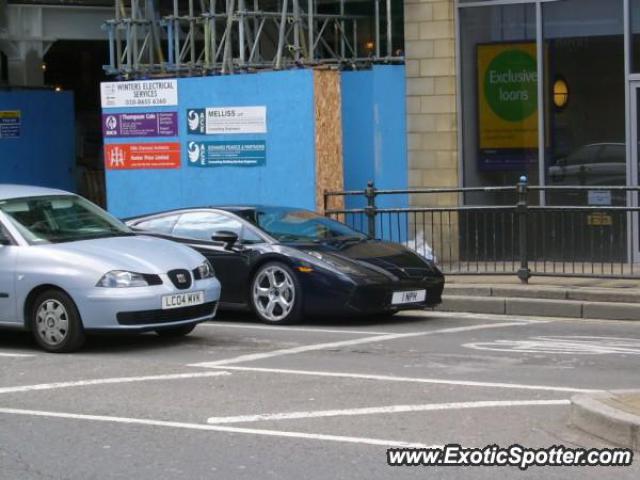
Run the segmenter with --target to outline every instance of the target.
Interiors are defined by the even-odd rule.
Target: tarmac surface
[[[572,396],[595,392],[639,388],[640,334],[637,323],[430,312],[414,312],[387,319],[328,319],[291,327],[272,327],[255,323],[251,317],[221,313],[215,322],[200,325],[190,336],[173,341],[155,335],[94,337],[79,354],[51,355],[37,350],[27,333],[3,332],[0,342],[0,479],[221,479],[456,478],[640,479],[640,459],[628,467],[532,467],[525,471],[512,467],[388,467],[386,453],[389,447],[459,444],[465,447],[508,446],[515,443],[528,447],[611,447],[606,442],[568,425]]]

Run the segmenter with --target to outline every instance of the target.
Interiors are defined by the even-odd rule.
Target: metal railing
[[[401,243],[425,256],[435,255],[442,270],[447,274],[516,275],[524,282],[534,275],[612,278],[640,278],[640,265],[634,253],[638,248],[640,229],[637,206],[639,187],[623,186],[564,186],[542,187],[529,185],[523,176],[516,185],[499,187],[455,188],[435,188],[396,190],[376,189],[372,182],[363,190],[324,193],[325,215],[343,222],[372,237]],[[344,198],[345,208],[328,208],[336,204],[335,197]]]

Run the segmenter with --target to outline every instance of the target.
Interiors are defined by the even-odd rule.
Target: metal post
[[[245,13],[245,0],[239,0],[238,8],[239,20],[238,26],[239,42],[239,61],[240,65],[244,66],[245,64],[245,27],[244,23]]]
[[[300,58],[300,38],[301,18],[299,4],[299,0],[293,0],[293,10],[294,24],[293,28],[294,38],[294,57],[297,63]]]
[[[528,213],[528,180],[526,176],[521,176],[518,184],[517,185],[517,192],[518,200],[517,204],[518,222],[519,246],[520,268],[517,274],[521,282],[526,284],[531,276],[531,272],[528,265],[527,239]]]
[[[375,42],[376,58],[380,58],[380,0],[374,0],[375,4]]]
[[[392,58],[393,54],[392,47],[393,49],[392,40],[392,21],[391,0],[386,0],[386,9],[387,31],[387,56]]]
[[[364,193],[367,200],[367,206],[365,209],[365,213],[367,217],[368,221],[368,235],[371,239],[376,237],[376,218],[377,210],[375,201],[376,195],[376,189],[373,181],[369,181],[365,190]]]
[[[235,0],[227,0],[227,18],[225,32],[224,36],[225,40],[224,48],[222,72],[224,74],[233,72],[232,43],[233,12],[235,7]]]
[[[345,37],[345,24],[344,20],[345,10],[345,0],[340,0],[340,14],[341,18],[340,23],[340,54],[343,60],[346,56]]]
[[[308,0],[308,10],[307,14],[308,24],[308,60],[309,62],[313,61],[314,57],[314,0]]]
[[[284,45],[286,28],[287,27],[286,23],[288,7],[288,0],[283,0],[282,5],[281,18],[279,28],[279,33],[277,51],[275,65],[275,69],[282,69],[282,57]]]

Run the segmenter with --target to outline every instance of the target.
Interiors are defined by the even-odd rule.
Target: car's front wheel
[[[41,348],[52,353],[65,353],[74,351],[81,347],[85,340],[85,335],[80,315],[72,299],[62,291],[51,289],[40,294],[33,303],[30,314],[30,324],[33,336]]]
[[[164,337],[173,338],[185,336],[192,332],[196,326],[196,324],[189,325],[155,330],[159,336]]]
[[[297,278],[291,268],[281,262],[270,262],[260,267],[253,278],[250,295],[253,310],[263,322],[273,324],[290,324],[298,322],[302,315],[302,291]]]

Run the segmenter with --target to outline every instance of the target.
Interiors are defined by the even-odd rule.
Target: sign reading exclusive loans
[[[480,150],[516,150],[537,149],[538,145],[537,84],[538,84],[536,43],[502,43],[498,44],[481,45],[477,46],[478,76],[479,144]]]

